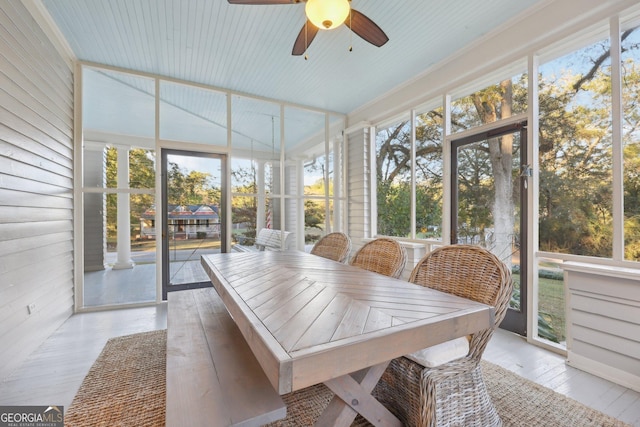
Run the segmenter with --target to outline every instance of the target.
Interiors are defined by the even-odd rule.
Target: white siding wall
[[[294,248],[304,248],[304,233],[301,241],[297,242],[299,229],[298,228],[298,214],[297,216],[298,205],[297,198],[293,197],[286,200],[285,205],[286,225],[285,230],[293,233],[291,240]],[[295,166],[288,165],[285,169],[285,183],[284,194],[292,196],[297,196],[298,179]],[[297,246],[300,242],[302,246]],[[304,232],[304,225],[302,228]]]
[[[365,128],[347,135],[347,139],[348,163],[347,168],[348,172],[347,181],[348,207],[348,220],[349,228],[346,233],[352,238],[352,256],[363,244],[362,239],[371,237],[372,232],[371,227],[369,213],[371,209],[370,200],[371,181],[370,175],[369,132],[369,128]]]
[[[104,193],[85,193],[83,197],[84,223],[84,272],[105,270],[106,238],[106,198]],[[83,161],[85,173],[83,179],[85,187],[105,187],[106,154],[105,156],[104,146],[88,148],[85,140],[85,147],[83,157]]]
[[[0,6],[0,51],[1,57],[0,90],[0,343],[0,379],[4,378],[72,313],[73,305],[73,182],[72,178],[73,146],[73,76],[69,64],[61,57],[20,1],[1,1]],[[33,312],[29,315],[29,304],[36,304]]]
[[[568,364],[603,377],[640,392],[640,274],[635,270],[570,262],[563,264],[567,289],[567,335]]]

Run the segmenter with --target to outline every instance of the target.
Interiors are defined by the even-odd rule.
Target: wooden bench
[[[254,246],[234,245],[234,249],[244,252],[251,251],[256,251],[273,250],[277,251],[289,249],[292,242],[293,233],[286,231],[263,228],[258,233],[256,237]],[[282,244],[284,240],[284,245]]]
[[[286,405],[270,383],[214,288],[199,289],[173,292],[168,293],[166,385],[166,427],[231,426],[258,426],[284,418],[286,414]]]

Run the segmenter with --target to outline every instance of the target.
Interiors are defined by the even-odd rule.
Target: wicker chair
[[[426,255],[414,268],[410,277],[411,282],[495,306],[495,327],[473,334],[469,340],[469,351],[467,355],[429,369],[405,357],[394,359],[374,390],[374,395],[396,414],[405,425],[416,426],[498,426],[502,424],[486,390],[479,363],[485,348],[494,331],[504,318],[512,292],[511,274],[506,265],[490,252],[477,246],[461,245],[453,245],[438,248]]]
[[[351,240],[347,234],[340,232],[333,232],[322,237],[313,247],[310,252],[315,255],[319,256],[339,262],[344,263],[347,259],[351,249]]]
[[[378,238],[368,242],[358,250],[351,260],[350,264],[361,268],[395,278],[399,278],[406,264],[407,258],[406,250],[395,240],[388,238]]]

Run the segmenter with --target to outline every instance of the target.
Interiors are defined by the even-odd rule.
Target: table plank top
[[[213,254],[202,256],[202,263],[217,291],[275,389],[283,394],[335,378],[449,340],[489,328],[493,323],[493,308],[486,305],[299,251],[277,252],[262,252]]]

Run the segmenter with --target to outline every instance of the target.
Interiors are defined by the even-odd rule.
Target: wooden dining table
[[[336,395],[318,420],[317,425],[350,425],[358,413],[375,425],[401,425],[399,420],[372,396],[371,392],[391,360],[424,348],[486,329],[493,325],[493,307],[299,251],[266,251],[262,252],[224,253],[202,256],[202,264],[218,293],[272,385],[282,395],[321,383],[328,386]]]

